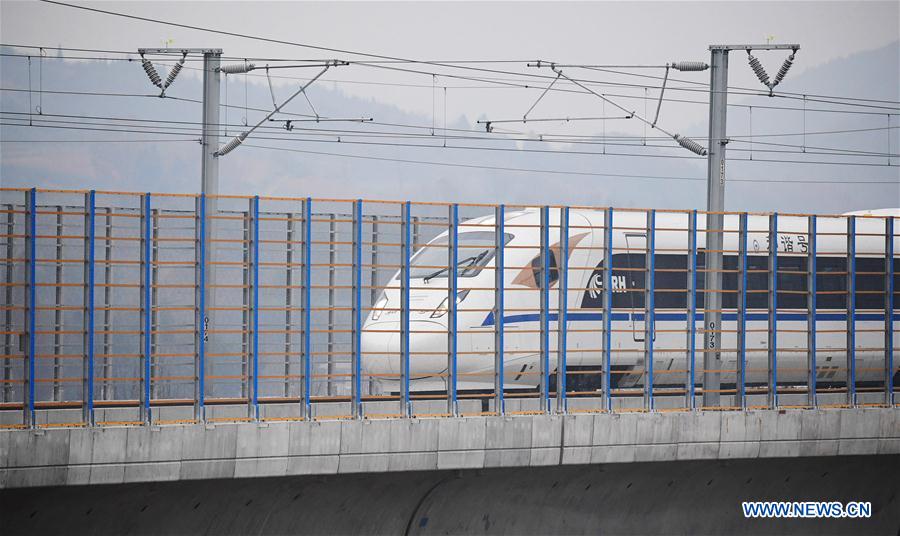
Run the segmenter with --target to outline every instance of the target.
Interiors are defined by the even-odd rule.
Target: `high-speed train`
[[[568,256],[567,372],[598,368],[603,364],[603,320],[604,211],[569,210],[568,252],[560,251],[559,209],[550,209],[550,369],[556,370],[558,282],[558,255]],[[494,290],[495,242],[494,215],[465,221],[458,226],[457,307],[457,384],[459,390],[486,390],[494,388]],[[534,388],[539,382],[540,210],[527,209],[505,214],[504,279],[504,376],[507,389]],[[645,288],[646,212],[615,211],[613,221],[611,367],[615,387],[639,385],[644,367],[644,292],[631,290]],[[448,234],[446,230],[417,251],[410,260],[410,387],[411,391],[445,391],[447,378],[448,271]],[[684,382],[684,375],[664,373],[686,369],[687,327],[687,287],[688,213],[656,213],[655,218],[655,278],[654,383]],[[856,377],[858,382],[884,380],[884,305],[885,217],[900,217],[900,208],[849,213],[880,218],[856,218]],[[818,217],[817,222],[817,376],[820,383],[846,381],[846,323],[847,251],[847,218]],[[807,363],[807,270],[809,242],[806,217],[781,216],[778,220],[778,356],[779,382],[805,382]],[[767,374],[768,316],[767,312],[769,217],[748,215],[747,256],[746,383],[765,383]],[[365,373],[380,381],[385,392],[399,391],[400,353],[400,272],[389,281],[366,319],[362,335],[362,365]],[[725,253],[723,283],[722,383],[734,383],[737,353],[736,317],[737,295],[737,253]],[[704,289],[705,216],[697,214],[697,289]],[[738,215],[725,216],[724,251],[738,251]],[[697,367],[702,369],[703,323],[701,311],[695,319]],[[900,289],[897,256],[893,258],[895,289]],[[704,308],[704,292],[697,291],[697,310]],[[895,235],[893,252],[900,252],[900,235]],[[600,375],[583,375],[584,379],[595,378],[599,388]],[[900,308],[895,294],[894,309]]]

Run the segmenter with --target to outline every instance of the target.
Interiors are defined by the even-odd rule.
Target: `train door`
[[[633,340],[641,343],[645,338],[645,326],[643,305],[644,299],[643,293],[637,290],[643,288],[646,280],[645,273],[641,271],[645,266],[647,240],[645,233],[625,233],[627,251],[625,264],[627,269],[625,274],[626,282],[625,288],[627,296],[626,301],[628,307]]]

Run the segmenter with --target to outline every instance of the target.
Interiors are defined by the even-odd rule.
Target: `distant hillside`
[[[514,142],[492,143],[497,151],[355,145],[346,137],[339,143],[265,140],[295,136],[336,140],[326,129],[348,127],[339,123],[296,123],[293,133],[275,129],[246,142],[292,149],[390,159],[446,162],[458,166],[481,166],[565,171],[579,174],[535,173],[471,167],[438,166],[241,147],[221,161],[222,192],[428,200],[534,204],[554,203],[695,208],[705,207],[705,182],[699,181],[650,180],[639,176],[706,177],[704,160],[513,152]],[[51,186],[71,188],[114,188],[119,190],[196,191],[199,186],[199,146],[194,142],[142,143],[5,143],[0,146],[0,175],[4,186]],[[767,163],[760,158],[796,158],[797,155],[753,153],[754,162],[729,161],[728,179],[844,179],[852,183],[843,185],[782,184],[734,182],[727,187],[728,209],[819,211],[835,212],[900,205],[900,176],[897,168]],[[900,44],[843,58],[785,80],[784,91],[900,100]],[[133,117],[199,122],[200,105],[175,99],[76,96],[45,93],[40,104],[46,120],[77,121],[48,114],[108,117]],[[43,72],[43,89],[151,94],[151,88],[137,62],[67,62],[47,58]],[[329,82],[309,91],[319,114],[346,117],[373,117],[384,123],[430,124],[431,117],[417,116],[378,102],[349,96]],[[802,107],[803,101],[733,96],[731,102],[753,103],[753,134],[803,131],[803,113],[765,110],[766,105]],[[806,131],[817,131],[887,127],[888,115],[806,114]],[[0,131],[4,140],[116,139],[121,133],[3,126]],[[846,147],[877,151],[888,150],[887,130],[835,136],[806,136],[807,147]],[[3,88],[27,88],[27,72],[23,58],[0,57],[0,76]],[[176,97],[199,98],[201,90],[199,76],[181,76],[169,93]],[[729,135],[749,135],[749,108],[730,108]],[[28,110],[28,92],[0,92],[0,107],[4,112]],[[249,106],[272,107],[267,85],[249,83]],[[244,105],[243,77],[229,85],[229,103]],[[734,158],[749,158],[749,144],[735,141],[729,147]],[[531,149],[598,150],[596,146],[556,146],[530,144]],[[477,128],[472,122],[459,117],[448,124],[453,128]],[[229,123],[239,123],[245,111],[232,108],[226,117]],[[801,136],[766,139],[785,144],[803,144]],[[891,152],[900,152],[900,132],[892,129]],[[851,184],[865,179],[897,181],[887,185]],[[472,146],[477,142],[448,139],[447,146]],[[290,105],[293,112],[309,113],[300,99]],[[621,152],[662,153],[648,149],[621,148]],[[163,132],[146,134],[151,139],[172,138]],[[698,124],[687,131],[706,132],[706,124]],[[96,119],[96,129],[110,128],[103,119]],[[154,133],[153,123],[134,123]],[[32,71],[32,87],[37,87],[36,70]],[[279,86],[279,96],[286,96],[288,88]],[[894,116],[891,126],[900,126],[900,118]],[[808,108],[831,106],[809,102]],[[37,94],[32,94],[32,106],[39,104]],[[383,131],[374,125],[360,128]],[[303,128],[320,130],[301,134]]]

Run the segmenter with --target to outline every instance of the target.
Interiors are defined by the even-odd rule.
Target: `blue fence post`
[[[646,268],[645,289],[644,333],[645,357],[644,404],[645,410],[650,411],[654,410],[653,385],[654,362],[655,316],[655,210],[649,210],[647,214],[646,229],[647,236],[646,241],[646,255],[645,264]]]
[[[550,376],[549,364],[550,346],[549,312],[550,280],[550,252],[549,233],[550,223],[548,206],[542,206],[540,210],[540,259],[541,263],[540,300],[540,390],[540,410],[545,413],[550,412],[550,390],[549,386]]]
[[[746,359],[747,337],[746,331],[748,267],[747,261],[748,223],[748,213],[740,213],[739,218],[738,249],[738,257],[739,280],[737,302],[737,326],[738,356],[736,362],[736,401],[735,406],[745,410],[747,405],[746,396]]]
[[[197,197],[197,215],[198,223],[196,227],[197,233],[197,264],[198,268],[197,279],[197,301],[198,305],[197,316],[197,356],[195,364],[196,372],[194,411],[194,421],[205,422],[206,418],[205,411],[205,344],[207,340],[207,336],[206,285],[206,197],[203,193]]]
[[[458,230],[459,220],[457,204],[451,204],[449,218],[449,252],[448,275],[448,295],[447,300],[448,318],[448,413],[454,417],[459,416],[458,405],[458,365],[457,361],[458,355],[457,323],[458,269],[459,260],[458,243]]]
[[[692,210],[688,217],[688,242],[687,263],[688,271],[687,275],[688,289],[687,301],[688,305],[688,312],[686,321],[687,335],[688,382],[686,406],[692,410],[696,409],[695,391],[696,359],[696,335],[697,295],[696,291],[697,283],[697,210]]]
[[[361,361],[361,334],[363,314],[361,304],[362,288],[362,229],[363,225],[362,216],[362,200],[358,199],[353,205],[352,230],[352,293],[353,306],[352,323],[351,388],[351,414],[353,418],[360,420],[363,416],[362,402]]]
[[[569,207],[561,207],[560,212],[560,243],[557,261],[558,277],[558,297],[557,338],[558,345],[557,356],[557,386],[556,390],[557,396],[557,413],[567,414],[566,378],[567,366],[567,339],[568,319],[567,310],[569,243]]]
[[[23,423],[27,428],[36,426],[35,417],[35,396],[36,324],[36,260],[37,220],[36,209],[37,189],[33,188],[26,192],[27,216],[26,232],[28,267],[28,309],[27,313],[28,357],[25,372],[27,387],[27,399],[23,405]]]
[[[410,260],[412,251],[411,242],[411,204],[408,200],[402,204],[401,209],[402,228],[401,237],[401,272],[400,305],[401,327],[401,365],[400,369],[401,375],[401,394],[400,407],[402,417],[407,418],[412,416],[410,397],[410,270]]]
[[[893,326],[894,309],[893,305],[894,297],[894,222],[893,216],[887,216],[885,222],[885,308],[885,326],[884,330],[885,362],[885,405],[890,406],[894,405],[893,388],[893,351],[894,347]]]
[[[303,208],[302,229],[302,242],[303,246],[301,258],[302,268],[301,300],[302,304],[302,347],[301,366],[303,377],[301,411],[303,417],[307,419],[313,419],[311,404],[311,375],[312,367],[311,344],[311,249],[312,223],[312,200],[308,197],[305,201]]]
[[[257,421],[260,417],[259,404],[259,383],[258,379],[259,371],[259,220],[259,196],[255,195],[252,200],[251,222],[252,228],[251,236],[252,244],[252,251],[251,255],[252,271],[251,275],[252,285],[251,303],[252,315],[251,319],[252,325],[251,351],[252,355],[252,418]],[[287,289],[288,293],[292,289]]]
[[[495,328],[494,334],[495,352],[494,372],[495,376],[494,394],[495,402],[495,411],[499,417],[505,414],[504,381],[504,332],[505,324],[504,313],[505,263],[505,206],[501,204],[495,208],[495,300],[494,316]]]
[[[807,298],[807,330],[808,370],[807,385],[808,393],[807,400],[808,406],[815,408],[817,404],[817,345],[816,341],[817,289],[817,224],[816,215],[808,216],[807,233],[808,237],[807,282],[808,293]]]
[[[850,215],[847,219],[847,253],[848,257],[847,264],[847,339],[846,363],[847,369],[847,404],[852,407],[856,405],[856,331],[855,326],[856,304],[856,217]]]
[[[605,238],[604,243],[603,298],[602,303],[603,307],[602,316],[604,325],[603,334],[603,358],[601,390],[604,398],[603,407],[604,411],[612,411],[611,358],[612,304],[613,242],[613,208],[608,206],[604,220],[604,232]]]
[[[768,407],[772,409],[776,408],[778,403],[777,390],[777,339],[778,279],[778,217],[776,212],[769,216],[768,247],[768,273],[769,280],[768,291],[768,365],[767,398]]]
[[[141,271],[140,275],[141,293],[140,299],[142,334],[141,344],[142,372],[142,380],[140,388],[140,420],[145,424],[152,424],[151,401],[151,387],[152,377],[151,358],[153,349],[152,340],[152,322],[153,314],[152,291],[152,260],[151,253],[153,236],[152,232],[153,226],[151,214],[151,193],[146,193],[141,196],[141,242],[140,263]]]
[[[94,350],[95,308],[94,292],[95,288],[95,191],[92,190],[85,195],[85,288],[84,302],[85,312],[84,355],[82,380],[83,398],[83,414],[82,419],[86,426],[93,426],[95,422],[94,415]]]

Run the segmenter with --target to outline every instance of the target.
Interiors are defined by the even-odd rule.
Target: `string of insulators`
[[[240,74],[248,72],[255,69],[255,64],[245,62],[240,64],[236,64],[226,65],[219,68],[219,71],[226,74]]]
[[[678,144],[684,148],[698,155],[703,156],[707,155],[707,150],[702,146],[698,143],[694,141],[689,138],[682,136],[676,133],[673,137]]]
[[[767,87],[771,87],[769,77],[761,63],[761,62],[748,51],[748,60],[751,67],[754,72],[762,84],[766,85]]]
[[[183,67],[185,61],[186,55],[184,55],[179,62],[174,65],[172,69],[169,73],[165,82],[163,89],[165,89],[169,87],[175,79]]]
[[[157,87],[162,88],[162,82],[161,78],[155,68],[150,61],[142,57],[142,66],[151,82]]]
[[[695,61],[684,61],[680,62],[674,62],[669,66],[673,69],[680,71],[703,71],[708,69],[709,65],[703,62]]]
[[[782,81],[792,65],[795,57],[793,53],[787,57],[776,75],[770,89],[776,86]]]
[[[220,149],[214,154],[217,156],[223,156],[238,147],[246,138],[248,134],[245,132],[237,136],[227,143]]]

